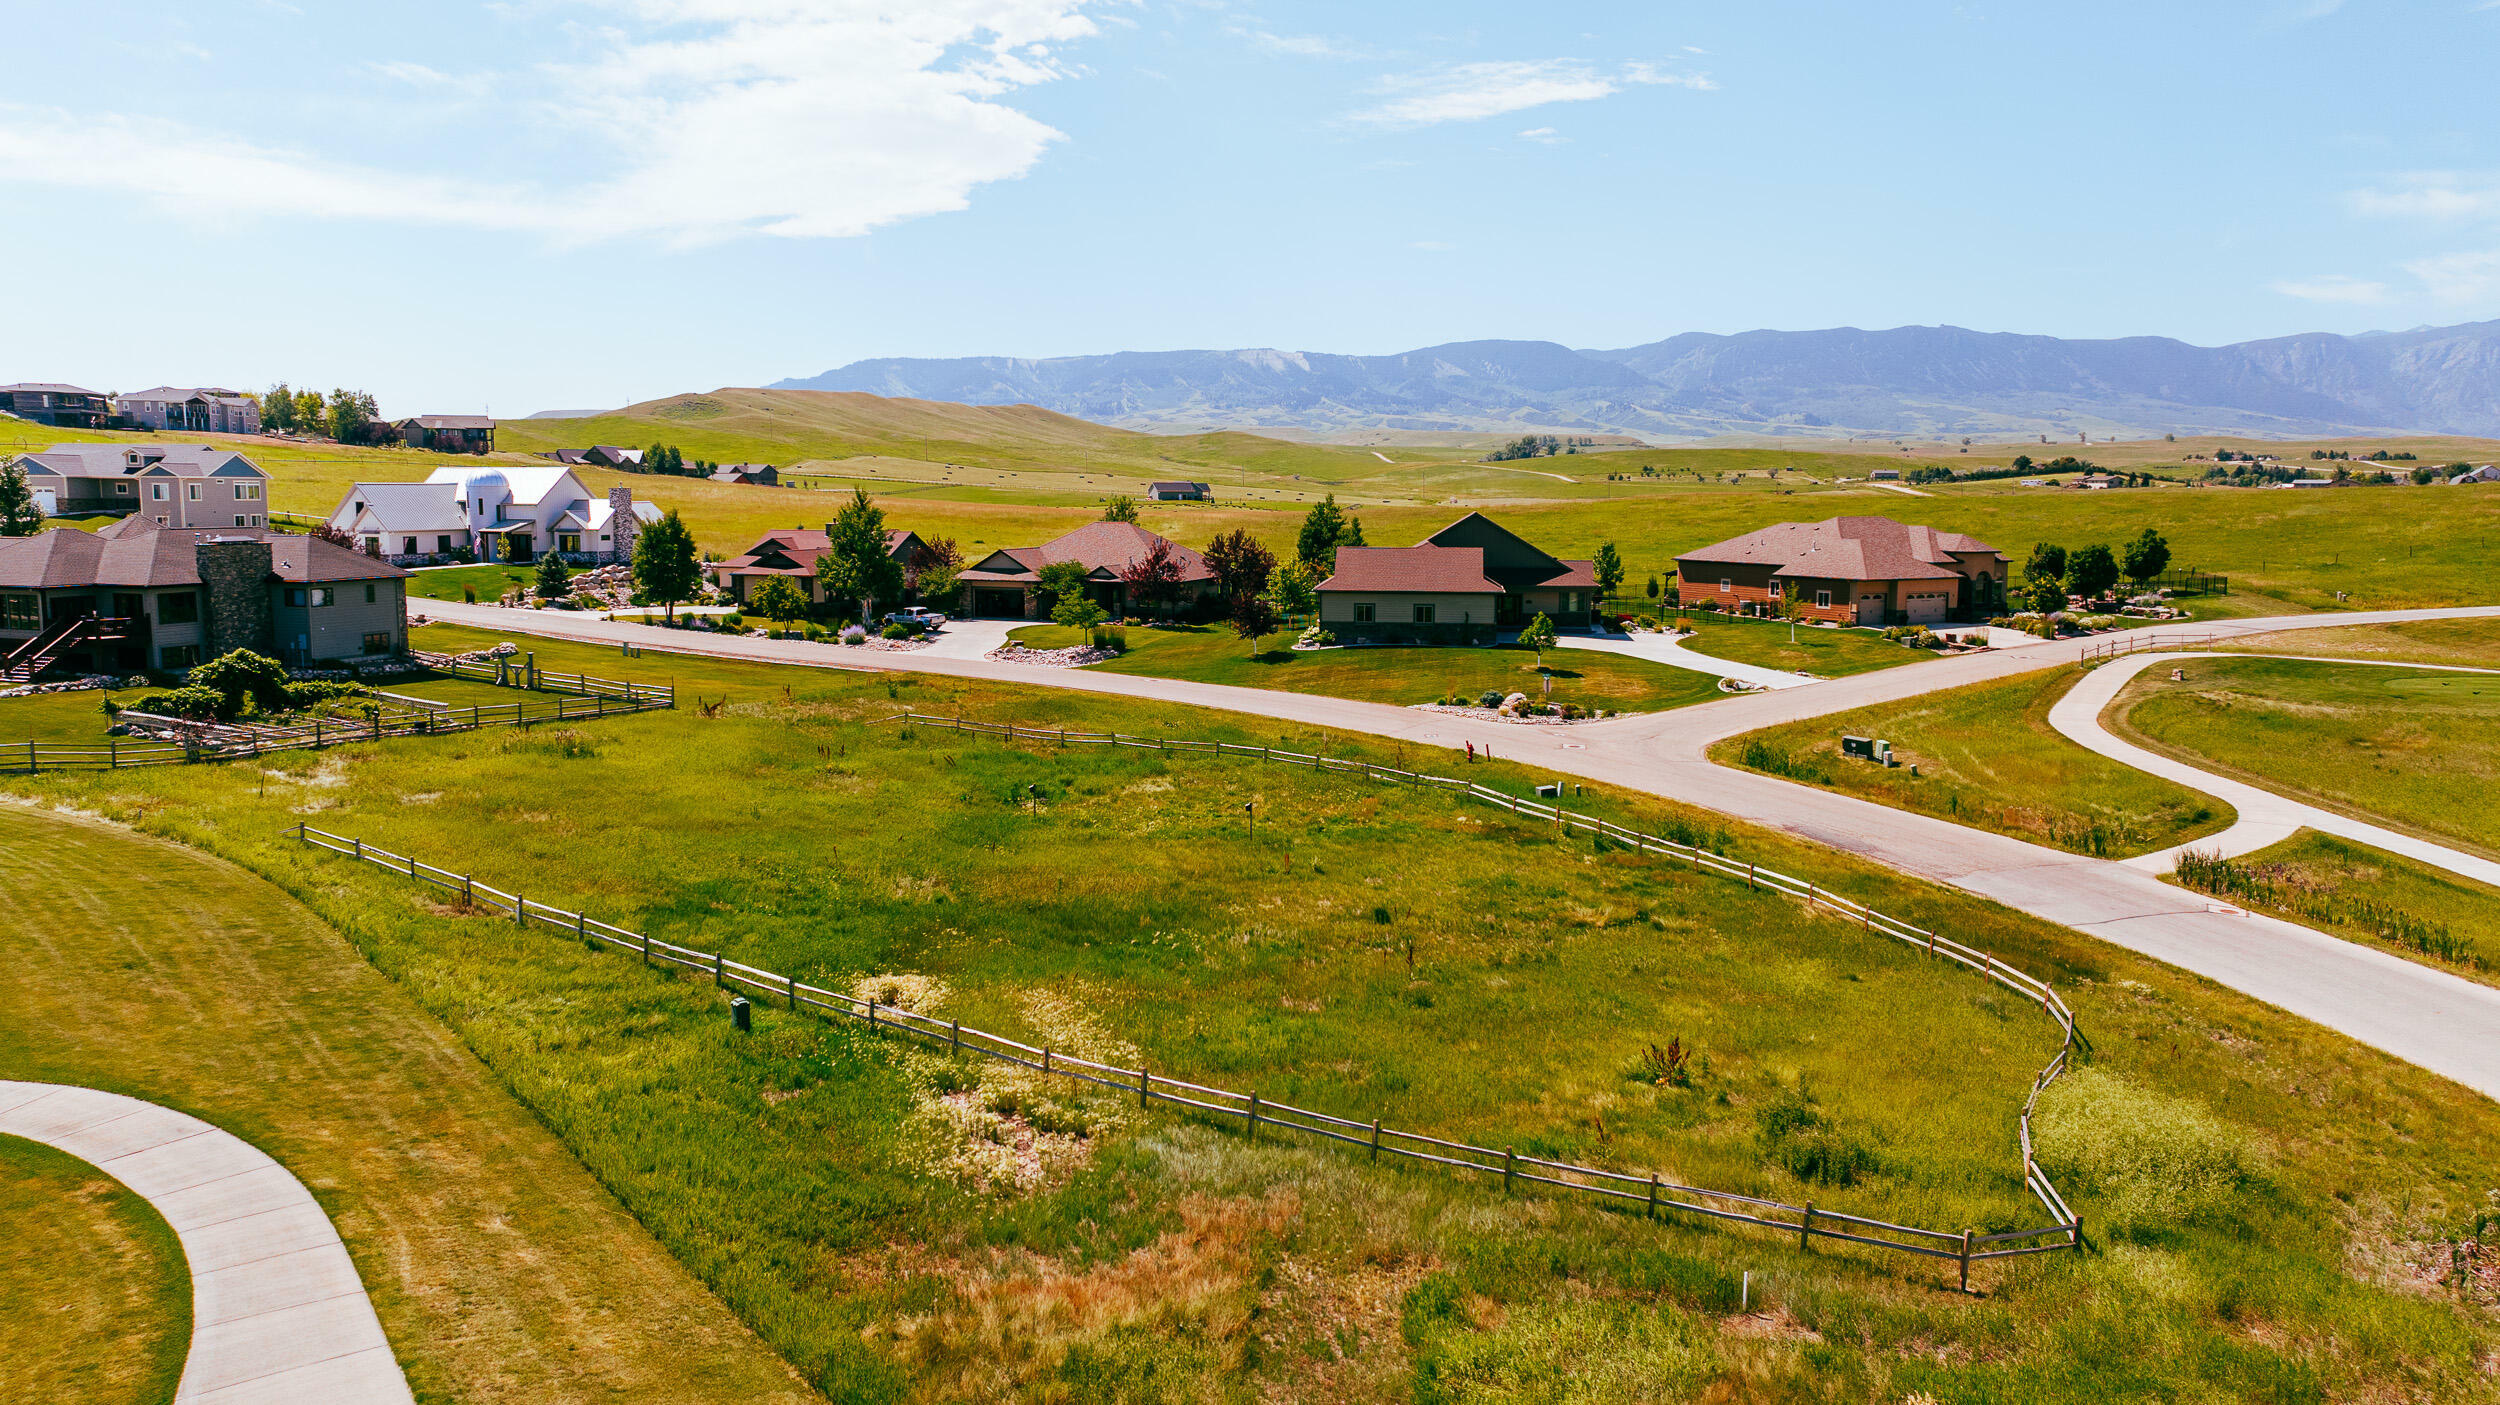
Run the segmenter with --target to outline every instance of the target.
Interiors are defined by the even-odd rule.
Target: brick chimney
[[[634,516],[632,488],[619,484],[608,489],[608,504],[611,510],[610,525],[611,549],[616,552],[618,560],[630,562],[639,530],[639,520]]]

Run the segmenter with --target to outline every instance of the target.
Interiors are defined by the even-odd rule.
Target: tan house
[[[767,534],[740,556],[711,567],[717,583],[742,605],[751,603],[753,591],[771,576],[789,578],[812,603],[822,603],[827,599],[817,566],[818,559],[829,550],[833,523],[820,530],[799,528]],[[914,532],[889,528],[885,534],[887,552],[903,569],[907,583],[916,579],[921,566],[931,557],[928,547]]]
[[[63,527],[0,542],[0,674],[20,683],[50,668],[118,672],[149,670],[176,673],[236,648],[247,648],[300,665],[395,656],[406,652],[405,570],[316,538],[251,529],[193,530],[161,526],[146,516],[132,516],[92,533]]]
[[[1000,549],[960,573],[962,614],[982,617],[1035,619],[1043,615],[1038,576],[1043,567],[1071,561],[1086,567],[1086,592],[1115,617],[1142,612],[1145,602],[1135,601],[1123,576],[1161,545],[1177,568],[1179,599],[1173,611],[1190,614],[1213,600],[1220,590],[1215,576],[1199,553],[1130,523],[1105,521],[1088,524],[1039,547]]]
[[[1541,613],[1563,628],[1588,627],[1597,607],[1597,586],[1591,561],[1555,558],[1480,513],[1470,513],[1415,546],[1402,548],[1339,547],[1331,576],[1319,584],[1320,622],[1341,640],[1395,643],[1489,642],[1496,632],[1519,629]]]
[[[182,528],[260,528],[266,526],[268,473],[232,449],[203,444],[131,445],[112,443],[61,444],[20,458],[36,500],[50,516],[143,515],[160,525]]]
[[[1682,604],[1697,608],[1709,601],[1734,614],[1780,615],[1793,601],[1802,618],[1868,626],[1944,623],[2002,609],[2010,563],[1998,550],[1969,536],[1874,516],[1849,516],[1812,523],[1783,523],[1683,554],[1678,561]]]

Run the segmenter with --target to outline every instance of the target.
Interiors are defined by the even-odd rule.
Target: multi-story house
[[[141,428],[168,432],[256,434],[261,430],[260,409],[256,399],[231,389],[159,387],[113,397],[120,417]]]
[[[50,516],[144,515],[159,525],[181,528],[258,528],[266,526],[268,474],[238,452],[212,445],[92,444],[61,444],[20,458],[37,501]]]

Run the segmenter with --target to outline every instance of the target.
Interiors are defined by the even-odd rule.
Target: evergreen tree
[[[1310,510],[1300,528],[1297,541],[1297,560],[1318,579],[1333,572],[1336,548],[1342,545],[1362,545],[1363,539],[1359,519],[1351,518],[1341,510],[1330,493]]]
[[[1593,574],[1597,583],[1599,601],[1610,599],[1617,595],[1625,578],[1626,568],[1614,543],[1610,540],[1602,542],[1592,558]]]
[[[540,558],[536,574],[535,591],[540,599],[550,601],[566,599],[570,593],[570,572],[557,553],[549,551]]]
[[[1101,520],[1108,522],[1138,523],[1139,518],[1138,506],[1133,498],[1125,494],[1113,496],[1106,504]]]
[[[898,600],[903,590],[903,569],[887,550],[884,514],[862,489],[855,489],[853,498],[844,504],[829,528],[829,548],[817,561],[819,576],[827,597],[858,602],[862,621],[870,617],[877,601]]]
[[[13,458],[0,466],[0,537],[24,537],[39,531],[45,516],[34,497],[22,461]]]

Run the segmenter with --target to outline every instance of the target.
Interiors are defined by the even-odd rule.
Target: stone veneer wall
[[[633,511],[633,492],[629,485],[615,485],[608,490],[608,501],[611,511],[610,545],[615,554],[613,560],[630,562],[638,536],[639,522]]]
[[[202,580],[204,661],[240,648],[274,656],[275,648],[271,602],[272,552],[267,542],[252,540],[211,540],[196,547],[197,570]]]

